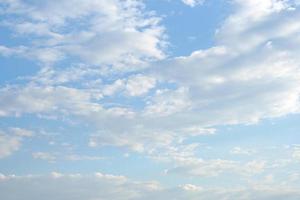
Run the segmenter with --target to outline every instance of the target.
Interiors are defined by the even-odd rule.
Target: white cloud
[[[134,97],[141,96],[147,94],[150,90],[156,86],[156,82],[155,78],[148,76],[137,74],[138,75],[131,76],[127,78],[115,80],[112,84],[104,85],[103,90],[103,95],[111,96],[114,95],[123,93],[125,95]]]
[[[254,174],[261,173],[264,171],[265,171],[266,167],[267,166],[265,161],[261,161],[253,160],[255,161],[251,161],[247,163],[246,164],[243,170],[243,173],[252,175]]]
[[[47,152],[34,152],[33,154],[32,152],[32,157],[35,159],[39,159],[48,161],[49,162],[55,162],[57,158],[55,155]]]
[[[228,173],[237,175],[248,176],[252,176],[256,174],[260,174],[265,171],[266,166],[265,161],[256,161],[256,160],[248,162],[243,162],[231,160],[217,159],[205,160],[190,156],[188,157],[174,157],[173,164],[174,162],[176,166],[167,170],[167,174],[179,174],[192,177],[198,176],[201,177],[216,177]]]
[[[95,173],[94,175],[72,174],[62,174],[54,171],[51,176],[33,176],[35,175],[22,176],[8,175],[0,174],[0,190],[1,196],[7,200],[11,200],[21,196],[23,200],[37,199],[42,196],[46,200],[50,199],[65,200],[99,199],[128,200],[148,200],[152,199],[163,200],[167,199],[190,200],[206,199],[209,200],[219,199],[248,200],[255,199],[259,200],[276,199],[282,199],[297,200],[300,196],[298,187],[273,185],[260,186],[253,184],[246,188],[240,187],[227,189],[213,188],[206,188],[190,184],[185,184],[177,187],[165,188],[154,181],[146,182],[141,182],[133,181],[123,176],[109,175],[111,174]]]
[[[9,128],[9,132],[13,134],[14,135],[22,137],[32,137],[34,135],[33,131],[20,128],[16,127],[11,127],[13,128]]]
[[[105,157],[95,156],[79,155],[75,154],[71,154],[71,155],[66,156],[66,159],[72,161],[93,161],[106,159]]]
[[[58,3],[51,1],[43,1],[42,3],[32,2],[28,3],[24,1],[8,1],[0,3],[6,4],[4,12],[7,15],[13,15],[17,20],[13,21],[5,20],[2,24],[11,28],[21,37],[28,35],[31,39],[32,46],[26,46],[27,50],[23,53],[48,65],[65,58],[69,56],[77,56],[83,61],[88,64],[114,66],[120,70],[137,67],[136,65],[143,65],[143,61],[160,59],[164,57],[163,47],[165,43],[164,40],[164,30],[159,24],[160,19],[154,15],[149,13],[143,9],[144,5],[141,1],[131,0],[121,1],[117,0],[109,1],[100,1],[88,0],[83,2],[76,0],[63,0]],[[10,54],[10,50],[5,47],[1,47],[0,51],[7,55]],[[77,5],[76,9],[73,5]]]
[[[224,45],[225,44],[238,49],[240,51],[248,51],[253,48],[257,48],[261,45],[268,42],[268,41],[277,40],[288,38],[299,30],[299,23],[293,19],[298,15],[298,9],[294,10],[289,9],[294,6],[292,1],[278,0],[265,0],[261,1],[257,0],[247,0],[243,1],[239,0],[235,0],[234,3],[235,10],[225,21],[217,33],[218,42]],[[297,41],[297,36],[291,39]],[[243,39],[247,37],[247,41]],[[289,43],[286,39],[285,43]]]
[[[185,109],[176,115],[176,120],[180,122],[191,123],[198,121],[199,124],[213,125],[228,124],[255,123],[262,119],[277,117],[293,113],[299,113],[300,109],[299,99],[300,62],[298,54],[300,50],[296,44],[300,44],[297,35],[300,30],[299,24],[295,19],[299,14],[298,9],[290,11],[287,1],[233,1],[236,11],[226,19],[224,23],[218,31],[217,36],[216,46],[205,50],[194,51],[190,56],[178,57],[165,61],[158,67],[154,67],[153,71],[160,79],[177,84],[177,86],[186,88],[190,103],[190,109]],[[258,16],[253,16],[247,12],[254,12]],[[164,104],[163,98],[157,105]]]
[[[0,135],[0,158],[3,158],[11,155],[11,154],[19,149],[21,145],[20,140],[20,138],[16,137],[13,136],[13,137],[6,135],[2,133]]]
[[[230,152],[231,154],[240,155],[251,155],[255,153],[256,151],[252,149],[246,149],[239,147],[234,147]]]
[[[80,161],[95,161],[102,160],[106,159],[106,157],[94,156],[85,155],[81,154],[68,153],[50,152],[33,152],[32,154],[32,158],[46,161],[50,163],[55,163],[61,161],[75,161],[73,162]]]
[[[0,191],[2,197],[8,200],[12,200],[16,196],[27,200],[32,199],[37,199],[42,196],[46,199],[68,200],[70,199],[74,200],[91,199],[110,199],[119,200],[138,199],[142,199],[145,193],[158,190],[155,182],[135,182],[127,179],[126,177],[100,173],[96,173],[93,175],[71,174],[63,174],[58,172],[54,172],[49,176],[3,176],[6,178],[0,181]],[[13,193],[8,191],[18,191]],[[6,191],[2,189],[7,188]]]
[[[191,184],[186,184],[182,186],[182,189],[188,191],[200,191],[204,189],[202,187]]]
[[[119,79],[115,81],[114,82],[114,83],[107,85],[103,88],[103,94],[109,96],[113,95],[118,92],[122,90],[123,90],[125,85],[124,80]]]
[[[13,86],[9,87],[1,88],[0,101],[0,116],[6,116],[13,115],[18,116],[24,113],[45,113],[53,111],[58,111],[71,110],[77,112],[81,112],[81,114],[101,109],[99,105],[91,102],[91,99],[93,99],[93,95],[88,91],[79,90],[74,88],[63,87],[59,86],[57,87],[47,86],[43,86],[29,85],[24,87]]]
[[[188,95],[188,89],[187,89],[183,87],[176,90],[157,90],[155,96],[151,99],[152,100],[146,103],[148,104],[145,108],[145,115],[150,117],[165,116],[171,115],[175,113],[180,112],[189,108],[190,104],[190,101]]]
[[[183,3],[189,6],[194,7],[197,5],[201,5],[204,1],[205,0],[182,0]]]
[[[299,62],[294,45],[292,50],[286,47],[284,41],[289,42],[291,39],[290,35],[298,31],[297,21],[293,20],[298,11],[289,11],[286,3],[279,1],[274,4],[270,2],[265,3],[245,1],[235,1],[236,11],[225,20],[217,35],[217,46],[204,50],[195,51],[190,56],[173,58],[160,62],[155,62],[156,67],[150,68],[151,74],[143,73],[135,74],[125,78],[114,78],[111,84],[104,85],[101,81],[100,74],[95,73],[97,85],[92,88],[76,88],[58,85],[71,80],[78,81],[87,74],[91,75],[96,71],[92,69],[86,70],[80,66],[77,71],[73,69],[66,70],[64,75],[56,76],[56,72],[48,69],[44,71],[44,76],[37,78],[41,80],[44,78],[44,84],[51,84],[51,80],[59,86],[42,86],[33,84],[23,87],[9,87],[1,89],[0,102],[0,116],[19,115],[26,113],[34,113],[61,112],[83,117],[81,119],[95,127],[103,129],[116,137],[125,132],[130,138],[130,132],[136,132],[135,128],[140,125],[144,128],[143,132],[149,132],[153,130],[165,133],[167,129],[173,132],[183,131],[190,127],[210,127],[215,125],[245,123],[254,123],[264,118],[275,117],[299,112],[299,83],[300,77]],[[19,6],[21,10],[17,14],[27,14],[32,18],[47,24],[52,24],[58,27],[68,25],[68,20],[76,20],[80,16],[85,18],[90,10],[95,11],[100,4],[89,1],[73,13],[64,13],[63,8],[71,3],[63,1],[63,6],[59,7],[50,2],[29,5],[30,8],[42,8],[30,14]],[[130,1],[116,5],[116,0],[105,5],[106,10],[102,7],[99,12],[105,12],[109,19],[107,23],[111,24],[118,29],[123,22],[116,14],[117,11],[123,12],[123,6],[129,9],[126,12],[134,27],[138,26],[137,23],[150,23],[144,15],[141,20],[136,20],[141,18],[139,11],[141,4]],[[128,98],[125,106],[120,105],[103,109],[103,104],[112,104],[111,99],[107,102],[100,98],[117,95],[126,94]],[[138,109],[131,102],[130,96],[139,97],[147,94],[147,98],[141,99],[141,104]],[[253,21],[247,12],[248,7],[260,14]],[[157,81],[162,85],[153,96],[148,95],[148,91],[155,88]],[[280,31],[286,22],[293,23],[292,29],[285,31]],[[272,32],[254,27],[268,26],[272,23]],[[171,83],[177,86],[164,88],[163,83]],[[110,119],[119,121],[118,128],[109,121]],[[58,15],[50,19],[50,11]],[[274,22],[274,18],[278,18],[283,15],[282,20]],[[244,44],[247,48],[235,46]],[[252,37],[260,39],[253,42]],[[242,39],[249,35],[249,40]],[[85,37],[93,37],[86,33]],[[245,23],[245,27],[238,25]],[[238,26],[242,29],[233,29]],[[98,126],[99,121],[104,122]],[[100,26],[109,26],[103,25],[96,23]],[[101,31],[105,30],[100,27]]]
[[[129,78],[126,85],[126,89],[127,93],[131,96],[138,96],[142,95],[146,93],[151,89],[155,87],[156,81],[153,77],[149,77],[141,75],[137,75],[133,77],[131,77]]]
[[[181,144],[188,137],[194,137],[203,134],[213,134],[214,130],[205,128],[220,125],[247,123],[255,123],[262,119],[277,117],[300,111],[299,98],[300,91],[299,38],[300,25],[298,21],[299,13],[298,9],[291,10],[287,1],[238,1],[233,1],[236,11],[227,18],[216,34],[217,39],[215,47],[194,52],[189,56],[183,56],[149,64],[149,71],[108,79],[112,83],[106,85],[100,80],[104,72],[111,73],[110,69],[106,69],[103,65],[113,66],[117,68],[136,66],[149,61],[164,59],[164,54],[160,46],[163,42],[163,29],[158,24],[159,19],[149,13],[143,14],[142,4],[138,1],[93,1],[89,0],[84,2],[63,0],[60,5],[50,0],[42,3],[33,2],[30,6],[17,1],[11,1],[7,12],[31,19],[16,26],[16,31],[21,34],[38,35],[46,38],[42,40],[34,38],[34,43],[43,43],[46,47],[35,46],[31,47],[0,47],[0,53],[6,56],[33,52],[41,62],[52,63],[68,55],[79,57],[86,65],[78,68],[73,66],[67,69],[58,77],[56,69],[45,68],[28,85],[4,87],[0,89],[0,116],[19,116],[25,113],[65,115],[79,119],[94,129],[97,134],[90,137],[90,147],[114,146],[146,154],[154,159],[171,161],[176,166],[168,172],[181,171],[185,174],[203,176],[215,176],[228,171],[235,171],[242,174],[254,174],[263,172],[266,164],[262,161],[239,163],[235,161],[218,159],[212,160],[202,160],[195,156],[196,144]],[[0,141],[8,141],[2,150],[2,155],[8,155],[19,148],[20,142],[5,135]],[[70,81],[85,82],[83,77],[92,76],[95,71],[93,87],[84,87],[79,83],[80,87],[62,85]],[[113,105],[111,99],[104,101],[120,94],[127,96],[126,105],[104,108],[105,104]],[[78,27],[68,30],[70,24],[78,24],[81,20],[84,31]],[[139,105],[131,102],[131,97],[139,98]],[[98,71],[88,65],[101,66],[102,71]],[[148,91],[155,89],[156,93],[152,96]],[[233,153],[244,152],[239,149],[235,149]],[[155,88],[159,82],[161,88]],[[188,2],[193,5],[194,0]],[[60,32],[63,28],[67,32]],[[32,28],[28,33],[28,27]]]
[[[289,180],[293,182],[295,182],[300,181],[300,174],[298,173],[291,173],[289,176]]]
[[[295,146],[292,153],[292,157],[295,159],[299,160],[300,162],[300,146],[296,146],[296,148]]]
[[[33,133],[32,131],[14,127],[15,128],[11,128],[5,131],[0,130],[0,159],[3,158],[7,157],[11,155],[15,152],[19,150],[22,144],[22,141],[24,137],[30,137],[34,134]]]
[[[190,100],[193,108],[189,114],[191,119],[196,116],[196,111],[203,114],[198,116],[200,122],[206,119],[206,123],[226,124],[235,123],[251,123],[267,117],[275,117],[297,112],[299,111],[299,68],[295,58],[285,53],[277,52],[266,50],[258,50],[254,55],[247,55],[253,59],[249,60],[244,56],[232,56],[232,53],[219,54],[218,52],[203,57],[202,55],[196,57],[194,54],[186,58],[179,58],[170,63],[170,68],[164,67],[165,72],[163,72],[166,77],[176,81],[180,86],[188,88]]]
[[[205,128],[197,126],[193,126],[189,127],[182,129],[182,132],[187,135],[193,136],[206,135],[210,135],[215,134],[216,130],[217,129],[211,128]]]
[[[153,131],[146,132],[138,128],[132,132],[124,132],[117,135],[113,133],[107,132],[100,133],[95,135],[91,136],[89,143],[89,146],[93,147],[102,146],[114,146],[126,148],[132,151],[143,153],[151,154],[155,151],[159,151],[161,149],[168,148],[171,143],[172,143],[174,139],[172,133],[152,132]]]

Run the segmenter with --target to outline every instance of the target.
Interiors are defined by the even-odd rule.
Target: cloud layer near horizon
[[[97,200],[103,199],[126,200],[146,200],[155,199],[159,200],[170,199],[186,200],[184,199],[195,200],[204,199],[208,200],[219,199],[231,199],[248,200],[255,199],[260,200],[283,199],[294,200],[298,199],[300,195],[298,190],[289,188],[281,187],[278,191],[278,186],[269,186],[259,187],[254,185],[247,188],[240,187],[240,188],[223,189],[215,188],[204,188],[191,184],[187,184],[172,188],[165,188],[156,182],[135,182],[126,178],[127,177],[100,173],[96,173],[93,175],[71,174],[62,174],[55,172],[48,176],[34,176],[30,175],[21,177],[21,176],[6,175],[0,174],[0,184],[1,196],[7,200],[19,199],[21,197],[24,199],[38,199],[42,197],[46,200],[50,199],[65,200],[80,200],[84,199]]]

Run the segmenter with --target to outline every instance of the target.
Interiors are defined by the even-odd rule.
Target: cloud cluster
[[[79,90],[75,88],[61,87],[63,86],[54,87],[50,86],[42,87],[35,85],[29,85],[24,87],[20,86],[11,86],[5,87],[0,89],[1,93],[0,103],[1,105],[0,112],[0,116],[19,116],[23,114],[30,113],[34,113],[57,112],[67,110],[71,110],[77,112],[89,112],[93,110],[98,110],[102,108],[98,104],[94,104],[90,101],[93,99],[93,95],[89,91]]]
[[[0,52],[5,55],[13,54],[42,62],[45,65],[51,65],[56,62],[75,56],[85,63],[102,67],[109,67],[113,66],[119,70],[129,69],[140,67],[144,61],[162,59],[164,56],[163,48],[165,44],[164,39],[164,30],[159,24],[160,19],[154,15],[144,10],[144,4],[140,1],[134,0],[118,1],[120,0],[106,1],[99,1],[89,0],[82,2],[77,0],[56,2],[52,1],[45,1],[42,3],[36,1],[30,2],[15,0],[17,1],[2,1],[2,10],[1,14],[6,16],[6,20],[2,21],[1,25],[8,27],[15,31],[19,36],[25,39],[30,36],[29,45],[9,48],[1,45]]]
[[[299,112],[299,82],[300,72],[297,43],[299,44],[298,35],[300,28],[299,23],[294,20],[299,14],[298,7],[285,1],[234,1],[234,6],[238,9],[228,17],[218,31],[216,36],[217,40],[216,46],[205,50],[194,51],[190,56],[168,59],[153,71],[164,80],[172,81],[180,87],[188,88],[188,96],[191,103],[191,109],[182,113],[182,119],[187,117],[200,123],[218,124],[254,123],[264,118],[271,118]]]
[[[40,71],[21,85],[8,85],[0,88],[0,117],[31,115],[39,117],[43,115],[53,115],[59,119],[63,116],[80,121],[80,125],[85,124],[91,134],[88,138],[88,147],[95,148],[113,146],[142,154],[156,161],[173,163],[167,173],[180,173],[195,176],[217,176],[225,172],[236,172],[240,174],[259,174],[265,170],[266,162],[259,160],[243,162],[221,159],[202,160],[196,153],[199,144],[187,141],[192,137],[214,134],[216,130],[211,128],[219,125],[255,123],[263,119],[277,117],[300,112],[300,61],[299,56],[300,34],[299,11],[299,5],[293,1],[273,0],[232,0],[234,10],[217,31],[215,46],[208,49],[197,50],[186,56],[165,59],[165,53],[163,48],[165,44],[164,29],[159,23],[161,19],[151,12],[146,11],[144,4],[137,0],[88,1],[70,0],[63,0],[58,4],[54,1],[35,1],[7,0],[1,2],[1,15],[7,16],[0,25],[11,28],[17,36],[27,41],[22,45],[11,47],[0,45],[0,54],[8,57],[14,55],[35,60],[43,64]],[[35,199],[37,195],[47,196],[49,190],[55,191],[54,186],[61,184],[70,190],[61,191],[54,194],[61,195],[56,199],[148,199],[173,199],[175,194],[180,199],[195,199],[203,196],[204,199],[218,199],[223,195],[231,199],[239,197],[243,193],[240,199],[297,198],[299,194],[293,191],[280,194],[276,191],[265,193],[245,191],[216,192],[213,197],[207,192],[191,185],[185,185],[180,190],[157,189],[158,186],[129,183],[129,188],[126,180],[99,174],[95,177],[68,176],[57,174],[53,177],[33,177],[33,182],[43,185],[43,181],[50,180],[50,189],[40,188],[40,193],[32,193],[29,185],[19,192],[27,193],[29,199]],[[30,136],[29,132],[14,129],[13,134],[0,133],[0,158],[8,156],[20,148],[22,138]],[[4,181],[2,187],[14,189],[14,184],[22,186],[27,178],[3,176],[0,179]],[[55,156],[46,152],[36,152],[31,155],[37,159],[56,160]],[[251,154],[253,151],[234,148],[232,154]],[[82,157],[74,155],[69,160],[94,159],[93,157]],[[194,6],[201,1],[183,1],[188,5]],[[298,149],[294,149],[294,159],[299,157]],[[5,196],[7,200],[13,199],[10,193]],[[148,197],[143,196],[147,190],[151,190]],[[87,193],[78,193],[77,187]],[[63,67],[58,62],[64,60]],[[91,191],[106,191],[92,193]]]
[[[12,200],[21,197],[24,199],[38,199],[42,196],[46,200],[50,199],[65,200],[80,200],[84,199],[88,200],[101,199],[132,200],[143,200],[154,199],[161,200],[165,199],[192,200],[206,199],[208,200],[219,199],[248,200],[255,199],[259,200],[278,199],[283,199],[294,200],[299,199],[300,195],[297,188],[289,187],[268,186],[262,187],[253,185],[246,188],[241,187],[228,189],[212,188],[205,188],[191,184],[186,184],[171,188],[166,188],[155,182],[141,182],[133,181],[123,176],[118,176],[100,173],[95,173],[94,175],[72,174],[63,174],[54,172],[49,176],[36,176],[32,175],[24,176],[6,175],[0,174],[0,190],[1,196],[7,200]]]

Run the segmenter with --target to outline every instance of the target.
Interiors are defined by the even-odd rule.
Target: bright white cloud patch
[[[77,0],[70,1],[60,1],[60,3],[52,1],[46,1],[42,3],[36,1],[29,3],[25,1],[5,1],[1,3],[4,5],[4,13],[8,15],[13,15],[17,20],[5,20],[4,25],[11,28],[20,36],[30,36],[31,40],[32,46],[21,46],[12,48],[1,46],[0,50],[4,55],[15,54],[38,60],[46,64],[51,64],[54,62],[59,61],[69,56],[77,56],[84,62],[93,65],[99,65],[114,66],[120,70],[132,68],[137,65],[142,65],[143,61],[160,59],[164,57],[164,53],[162,49],[164,45],[164,30],[159,24],[159,18],[143,10],[143,5],[140,1],[132,0],[120,1],[116,0],[110,1],[98,1],[90,0],[82,2]]]
[[[182,117],[189,115],[191,120],[196,120],[200,122],[218,124],[252,123],[264,118],[275,117],[299,112],[299,86],[300,74],[299,59],[297,55],[298,49],[295,44],[299,42],[296,35],[300,29],[294,20],[299,14],[298,10],[290,10],[290,5],[285,1],[238,1],[234,3],[238,10],[226,19],[223,25],[217,33],[217,46],[208,49],[193,52],[190,56],[174,58],[163,63],[163,67],[155,68],[156,74],[166,80],[172,80],[180,87],[188,88],[188,95],[192,103],[190,112],[183,112]],[[247,12],[256,13],[256,18]],[[203,115],[196,115],[199,111]]]

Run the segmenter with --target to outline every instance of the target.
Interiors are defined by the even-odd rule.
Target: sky
[[[300,200],[300,57],[300,0],[58,0],[0,0],[0,197],[6,200],[122,200],[254,200]]]

